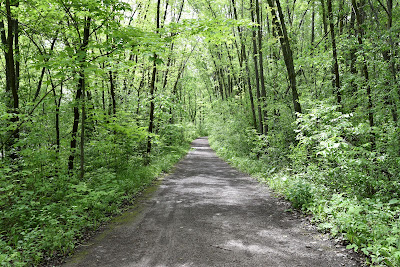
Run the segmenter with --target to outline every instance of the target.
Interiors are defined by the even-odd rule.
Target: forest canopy
[[[57,256],[67,256],[87,232],[95,229],[111,215],[116,213],[159,174],[167,170],[187,151],[189,142],[195,137],[207,135],[218,154],[237,167],[256,176],[292,201],[294,207],[313,214],[321,229],[343,238],[348,247],[365,254],[370,264],[400,266],[400,133],[399,128],[400,94],[399,78],[400,8],[397,0],[283,0],[123,0],[2,0],[0,4],[1,65],[0,78],[0,260],[5,266],[34,265]]]

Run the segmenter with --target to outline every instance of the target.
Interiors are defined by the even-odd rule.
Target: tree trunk
[[[390,49],[383,51],[383,57],[388,64],[389,64],[389,68],[391,73],[391,82],[387,82],[390,88],[395,88],[397,87],[399,91],[397,92],[400,98],[400,87],[397,81],[397,75],[395,59],[396,52],[395,49],[395,44],[393,40],[392,26],[393,20],[393,0],[386,0],[387,7],[386,5],[387,20],[386,29],[388,33],[389,37],[389,45]],[[395,98],[393,97],[393,93],[389,91],[389,103],[392,107],[392,115],[393,121],[397,123],[398,121],[397,107]]]
[[[7,26],[7,37],[3,21],[0,22],[1,38],[4,49],[4,53],[6,66],[6,104],[8,111],[11,115],[10,124],[16,124],[19,120],[18,116],[19,110],[19,97],[18,93],[19,81],[19,61],[14,57],[14,53],[18,53],[18,21],[12,17],[10,0],[5,1],[6,6]],[[6,151],[12,151],[9,155],[11,159],[16,159],[18,156],[15,149],[13,147],[14,143],[19,139],[19,130],[17,129],[11,132],[11,136],[5,145],[6,147]],[[16,5],[18,6],[18,1]]]
[[[267,135],[268,131],[268,127],[267,106],[267,98],[265,85],[264,68],[263,60],[262,39],[262,25],[261,16],[260,12],[261,12],[259,1],[260,0],[255,0],[256,4],[256,11],[258,34],[258,48],[259,50],[258,55],[260,71],[260,75],[261,95],[262,106],[263,120],[263,129],[262,133]]]
[[[32,101],[33,102],[35,102],[40,93],[44,77],[46,71],[46,67],[43,67],[41,71],[41,75],[40,75],[38,83],[34,97]],[[55,44],[57,40],[57,37],[54,37],[51,44],[50,51],[50,52],[54,50]],[[42,52],[39,48],[39,52],[42,56],[46,51],[45,50],[43,51]],[[48,62],[48,58],[45,58],[45,62]]]
[[[312,10],[311,27],[311,47],[313,47],[315,40],[315,3],[316,2],[312,1]]]
[[[344,6],[344,2],[343,0],[339,0],[339,6],[338,23],[337,23],[339,26],[339,34],[340,36],[343,32],[344,25],[343,20],[344,15],[343,14],[344,10],[343,12],[344,7],[342,6]]]
[[[233,84],[236,84],[236,86],[239,82],[235,74],[234,70],[233,59],[231,55],[230,50],[226,42],[225,45],[225,46],[227,54],[229,61],[230,71],[231,83],[229,87],[230,89],[229,94],[231,95],[233,92]]]
[[[320,0],[321,4],[322,18],[323,25],[324,35],[326,35],[328,31],[327,27],[326,14],[325,3],[324,1],[326,0]]]
[[[352,75],[350,83],[351,89],[351,94],[354,95],[357,93],[357,86],[355,83],[355,76],[357,75],[356,62],[356,54],[357,50],[355,46],[352,46],[349,51],[349,55],[350,65],[349,67],[351,75]],[[351,35],[356,36],[355,23],[355,14],[353,9],[352,9],[350,18],[349,29],[349,39]],[[357,100],[356,102],[355,100],[353,104],[350,108],[350,110],[354,111],[358,106]]]
[[[152,137],[154,125],[154,110],[155,106],[154,102],[155,94],[155,83],[157,72],[157,63],[156,65],[157,58],[157,54],[154,54],[154,60],[153,65],[152,76],[150,84],[150,103],[149,122],[148,133],[149,133],[147,145],[147,149],[146,151],[148,155],[151,153],[152,143]],[[160,25],[160,4],[161,0],[158,0],[157,3],[156,24],[156,32],[158,33]]]
[[[61,102],[63,94],[63,84],[61,84],[60,87],[60,95],[57,101],[56,96],[55,87],[53,84],[54,90],[53,90],[55,105],[55,123],[56,141],[56,151],[57,159],[60,151],[60,144],[61,140],[60,133],[60,112]]]
[[[256,31],[252,29],[252,36],[253,52],[253,56],[255,75],[256,94],[257,98],[257,106],[259,121],[258,129],[259,133],[263,134],[263,120],[262,115],[261,104],[260,83],[259,71],[258,67],[259,67],[258,59],[259,55],[258,56],[257,40]],[[254,13],[254,7],[253,0],[250,0],[251,19],[253,23],[256,23],[256,21]],[[254,0],[257,1],[259,0]]]
[[[227,82],[225,82],[225,76],[226,70],[221,66],[224,66],[223,60],[221,56],[221,51],[217,45],[215,45],[216,50],[217,60],[214,60],[215,65],[219,74],[219,79],[221,87],[220,88],[221,95],[223,100],[225,99],[223,98],[227,99],[227,93],[229,90]],[[221,64],[216,64],[219,63]]]
[[[250,73],[247,56],[246,49],[243,38],[242,33],[240,26],[238,26],[238,32],[241,45],[241,58],[242,58],[241,62],[244,62],[245,66],[246,74],[246,78],[248,87],[249,97],[250,102],[253,121],[253,125],[254,129],[257,129],[256,115],[252,90],[251,82],[249,74]],[[234,0],[231,0],[234,12],[235,19],[237,20],[238,18],[236,7]],[[244,77],[243,73],[243,69],[242,74]]]
[[[211,57],[216,71],[215,74],[218,84],[218,92],[220,95],[222,100],[224,100],[224,87],[223,74],[217,63],[217,62],[212,54],[211,53]]]
[[[71,132],[72,137],[70,145],[71,153],[68,160],[68,173],[72,174],[74,167],[74,161],[76,152],[77,144],[77,135],[79,124],[80,117],[79,108],[79,104],[84,101],[84,93],[83,95],[85,84],[85,63],[86,59],[87,47],[89,43],[90,34],[89,34],[91,19],[90,17],[85,19],[84,33],[82,43],[80,47],[80,51],[84,55],[80,61],[80,67],[78,85],[76,94],[75,99],[75,105],[73,109],[74,113],[74,119],[73,123],[72,134]],[[84,157],[84,153],[83,149],[85,144],[81,144],[81,176],[83,173]],[[80,126],[84,128],[84,125]]]
[[[136,114],[139,119],[140,116],[140,98],[140,94],[141,90],[144,86],[145,81],[146,73],[144,66],[143,65],[142,73],[142,77],[139,83],[139,85],[137,91],[137,101]]]
[[[115,116],[116,114],[116,106],[115,89],[115,77],[113,71],[110,70],[109,73],[110,91],[112,107],[112,115]]]
[[[172,90],[172,94],[173,98],[172,99],[172,103],[174,104],[176,103],[177,95],[178,84],[185,69],[188,61],[193,53],[197,45],[196,43],[196,45],[192,47],[192,49],[190,53],[186,58],[187,59],[182,59],[182,61],[179,68],[178,74],[173,86]],[[170,108],[170,114],[171,116],[170,123],[174,123],[172,111],[172,105]]]
[[[367,107],[368,113],[368,118],[371,131],[373,131],[374,123],[374,115],[372,110],[373,106],[372,101],[371,88],[369,84],[369,76],[368,67],[366,61],[365,55],[363,52],[363,57],[362,72],[365,80],[365,84],[367,93],[368,103]],[[358,6],[355,0],[352,0],[352,5],[355,13],[357,25],[357,32],[358,32],[357,36],[358,42],[362,50],[363,43],[362,39],[364,34],[362,27],[363,21],[362,17],[360,13],[361,11]],[[371,144],[371,149],[374,150],[375,146],[375,136],[373,132],[371,132],[370,140]]]
[[[56,90],[57,86],[54,83],[50,75],[50,71],[48,71],[48,73],[52,87],[53,96],[54,100],[55,108],[55,127],[56,141],[55,146],[56,158],[56,162],[58,163],[59,159],[60,149],[61,138],[60,133],[60,112],[61,102],[63,94],[63,82],[61,82],[60,87],[60,94],[58,98],[57,97]],[[57,164],[55,171],[57,175],[60,168]]]
[[[327,0],[328,12],[329,23],[330,29],[332,48],[333,66],[333,68],[332,66],[334,77],[333,83],[334,87],[334,90],[336,94],[337,100],[337,102],[340,106],[341,102],[340,81],[339,71],[337,55],[337,50],[336,46],[335,33],[333,17],[332,4],[332,0]]]
[[[278,34],[281,45],[285,63],[287,69],[290,86],[292,90],[292,98],[294,109],[294,111],[298,113],[302,113],[301,107],[297,90],[296,79],[296,74],[294,69],[294,65],[292,52],[290,46],[287,32],[282,11],[279,0],[275,0],[277,5],[278,12],[280,21],[279,22],[272,0],[267,0],[268,3],[271,9],[272,16],[272,20]]]
[[[14,25],[15,51],[15,56],[16,54],[15,61],[15,85],[16,89],[15,90],[17,99],[18,97],[18,102],[19,102],[19,98],[18,94],[20,82],[19,83],[20,75],[20,62],[19,55],[20,51],[19,46],[19,23],[17,19],[14,20]],[[19,103],[18,105],[17,110],[19,107]]]
[[[174,50],[174,43],[172,43],[170,47],[170,51],[168,57],[166,68],[165,72],[164,70],[164,76],[162,89],[163,88],[164,90],[167,84],[169,72],[172,61],[173,54]]]

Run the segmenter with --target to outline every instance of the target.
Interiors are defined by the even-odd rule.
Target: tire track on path
[[[91,241],[64,264],[65,267],[86,266],[155,267],[180,267],[193,266],[206,267],[241,266],[245,267],[266,266],[361,266],[357,261],[355,256],[316,231],[298,216],[285,212],[288,207],[288,203],[275,198],[267,188],[248,176],[236,170],[219,158],[209,146],[207,138],[198,138],[192,144],[193,150],[177,165],[175,171],[164,179],[153,196],[140,201],[131,211],[124,215],[124,219],[110,225],[108,230]]]

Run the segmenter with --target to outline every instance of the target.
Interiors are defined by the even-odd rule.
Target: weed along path
[[[64,266],[118,266],[164,267],[197,266],[202,267],[227,266],[250,266],[361,266],[345,249],[312,229],[301,217],[286,211],[289,207],[287,203],[274,197],[266,187],[259,184],[250,177],[234,169],[215,155],[206,138],[199,138],[192,143],[193,149],[177,166],[175,172],[159,183],[158,189],[146,194],[133,209],[109,225],[107,230],[84,245]]]

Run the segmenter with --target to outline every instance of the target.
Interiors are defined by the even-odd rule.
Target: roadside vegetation
[[[159,174],[169,169],[188,150],[187,143],[197,136],[209,135],[213,147],[223,157],[242,170],[253,174],[292,201],[294,207],[312,214],[321,229],[346,239],[350,248],[365,254],[372,265],[400,266],[400,121],[400,61],[400,4],[398,0],[371,1],[243,0],[192,0],[0,0],[0,263],[5,266],[37,265],[49,258],[69,254],[81,237],[116,213]]]
[[[316,224],[320,230],[344,241],[348,249],[352,249],[365,255],[368,263],[374,266],[400,266],[400,223],[399,171],[397,146],[393,151],[384,153],[370,152],[366,143],[352,144],[345,140],[349,138],[368,139],[368,133],[363,125],[355,125],[351,121],[351,116],[337,111],[337,107],[321,103],[305,115],[300,116],[292,126],[297,140],[289,143],[284,135],[259,135],[249,124],[244,117],[238,118],[236,114],[228,116],[212,116],[215,120],[210,125],[210,141],[217,154],[239,169],[256,177],[261,183],[265,183],[276,192],[290,201],[294,208],[312,216],[312,222]],[[396,140],[395,132],[389,133],[390,137],[380,137],[381,140]],[[237,105],[230,103],[223,103],[232,107]]]
[[[184,139],[178,144],[170,145],[160,144],[156,147],[157,155],[145,163],[143,159],[133,154],[131,150],[124,150],[121,144],[110,143],[101,140],[101,147],[110,146],[103,155],[99,156],[99,151],[93,152],[92,167],[88,169],[83,179],[71,177],[66,174],[60,174],[56,177],[42,177],[39,170],[26,168],[23,180],[17,183],[2,187],[1,203],[2,207],[0,214],[2,219],[1,223],[0,258],[1,266],[27,266],[37,265],[44,260],[50,260],[55,257],[63,257],[74,251],[77,246],[90,232],[94,231],[113,216],[118,214],[135,201],[135,197],[158,177],[164,173],[168,172],[181,157],[186,154],[190,146],[188,140]],[[6,184],[8,180],[17,178],[18,173],[4,171],[2,173],[2,185]],[[118,154],[113,154],[107,151],[118,151]],[[124,139],[124,147],[128,140]]]
[[[170,170],[173,166],[188,150],[191,142],[197,135],[197,128],[187,110],[193,111],[192,101],[184,103],[183,99],[193,98],[190,88],[183,91],[180,82],[189,53],[184,44],[176,43],[174,48],[179,50],[179,57],[173,54],[172,34],[168,29],[161,33],[160,19],[166,11],[157,10],[157,5],[151,6],[114,0],[108,1],[89,0],[85,1],[17,1],[0,1],[1,69],[0,88],[0,266],[35,266],[72,253],[80,242],[113,216],[118,214],[135,200],[136,196],[157,177]],[[180,4],[169,8],[168,18],[178,22]]]

